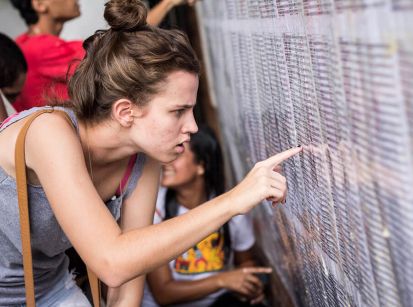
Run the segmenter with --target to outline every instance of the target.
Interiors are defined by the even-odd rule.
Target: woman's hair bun
[[[104,17],[113,30],[118,31],[135,31],[146,26],[147,13],[147,9],[145,5],[142,1],[138,0],[109,0],[105,5]]]

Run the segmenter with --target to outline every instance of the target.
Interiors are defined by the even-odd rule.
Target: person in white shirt
[[[257,268],[251,251],[255,241],[251,219],[245,215],[238,215],[223,226],[169,263],[157,269],[148,275],[147,279],[150,286],[150,291],[146,286],[142,307],[149,307],[161,305],[188,306],[210,306],[222,295],[229,291],[237,293],[232,298],[239,307],[243,300],[248,304],[253,303],[260,303],[263,299],[263,286],[256,273],[271,273],[271,268]],[[164,188],[160,190],[155,213],[154,224],[162,221],[185,213],[206,201],[220,195],[224,192],[224,181],[221,151],[217,140],[211,129],[204,127],[193,135],[183,154],[170,164],[164,166],[161,182]]]

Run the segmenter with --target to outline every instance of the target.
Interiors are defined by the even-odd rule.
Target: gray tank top
[[[68,269],[68,259],[64,252],[72,246],[55,218],[52,210],[42,187],[30,185],[28,187],[30,214],[33,267],[36,299],[41,297],[64,276]],[[25,303],[24,273],[23,268],[18,205],[15,179],[11,177],[0,167],[0,306],[20,305]],[[126,187],[121,195],[110,200],[106,204],[115,219],[119,219],[122,200],[127,198],[134,189],[141,174],[145,159],[144,154],[139,154],[134,165]],[[35,108],[16,114],[4,122],[0,129],[0,133],[9,126],[42,108]],[[72,120],[74,125],[78,130],[78,125],[76,117],[70,109],[55,107],[66,112]]]

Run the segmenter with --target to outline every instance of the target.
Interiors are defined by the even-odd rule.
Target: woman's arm
[[[184,217],[180,217],[159,225],[155,225],[123,232],[101,199],[92,182],[86,167],[83,151],[78,138],[71,126],[59,115],[54,113],[41,116],[33,122],[28,132],[26,142],[26,159],[28,167],[35,172],[45,191],[51,206],[60,225],[83,260],[98,277],[110,287],[117,287],[130,280],[170,260],[207,235],[222,224],[234,214],[228,203],[224,202],[211,202],[199,210],[194,210]],[[147,191],[142,191],[145,196]]]
[[[120,224],[122,231],[123,232],[144,227],[152,224],[156,199],[158,184],[159,186],[160,170],[159,163],[147,157],[142,173],[135,190],[123,203]],[[141,276],[128,282],[117,288],[108,288],[107,306],[140,306],[143,293],[143,288],[145,277]]]
[[[230,191],[180,216],[159,224],[123,232],[115,221],[98,194],[89,176],[80,144],[77,136],[65,119],[55,114],[41,116],[33,122],[26,139],[26,155],[28,167],[35,171],[45,191],[58,222],[86,264],[110,287],[116,287],[169,261],[221,226],[225,222],[235,215],[245,213],[267,197],[275,202],[282,201],[286,196],[285,178],[272,171],[275,166],[291,156],[300,152],[299,148],[292,149],[258,163],[241,183]]]

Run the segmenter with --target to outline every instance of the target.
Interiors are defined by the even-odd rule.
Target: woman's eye
[[[182,109],[174,111],[176,116],[178,117],[182,116],[183,112],[184,114],[184,109]]]

